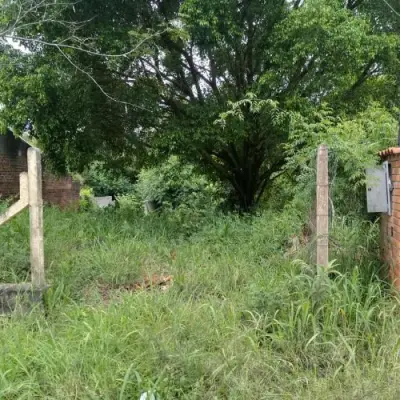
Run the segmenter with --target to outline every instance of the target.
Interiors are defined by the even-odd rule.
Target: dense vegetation
[[[138,399],[142,391],[155,390],[162,399],[264,399],[276,396],[287,398],[336,398],[369,399],[396,398],[400,378],[398,352],[399,308],[378,278],[379,264],[377,257],[377,225],[336,217],[332,223],[331,250],[332,268],[340,272],[320,270],[294,259],[308,260],[312,244],[292,253],[288,241],[292,234],[300,234],[302,221],[294,207],[279,213],[266,212],[262,217],[243,218],[213,214],[195,220],[189,211],[186,216],[170,213],[145,217],[123,207],[116,210],[64,213],[51,208],[45,211],[47,272],[52,287],[46,299],[46,315],[16,316],[1,320],[0,397],[4,399],[30,398],[85,399]],[[28,215],[22,215],[0,230],[1,281],[18,281],[28,276]],[[173,275],[173,286],[164,292],[159,290],[133,292],[117,289],[119,284],[128,285],[152,273]]]
[[[254,209],[285,163],[284,147],[295,122],[302,118],[315,125],[314,114],[329,106],[335,118],[351,121],[376,103],[394,116],[399,94],[399,16],[385,3],[368,0],[349,1],[337,0],[278,1],[274,0],[164,0],[112,1],[55,2],[24,0],[16,1],[2,0],[0,11],[0,38],[17,40],[31,52],[23,54],[5,45],[1,50],[0,101],[4,106],[0,114],[3,123],[21,130],[29,116],[34,122],[34,135],[38,138],[48,157],[59,170],[81,171],[92,162],[98,162],[120,172],[137,169],[145,163],[154,164],[172,153],[195,165],[211,178],[229,186],[231,204],[245,211]]]
[[[43,150],[47,166],[58,172],[70,172],[83,183],[81,205],[76,211],[45,207],[46,274],[51,287],[46,295],[44,310],[0,319],[0,399],[139,399],[144,392],[154,392],[159,399],[266,399],[271,398],[398,399],[400,308],[379,258],[377,215],[367,216],[365,208],[365,168],[377,164],[379,150],[397,144],[400,66],[400,12],[395,1],[355,0],[95,0],[73,1],[0,0],[0,130],[10,127],[20,134],[28,118],[32,119],[31,139]],[[329,147],[330,201],[330,267],[316,267],[313,228],[316,149],[323,142]],[[27,212],[0,228],[0,283],[28,281],[30,272]],[[91,194],[116,196],[116,208],[98,210],[90,200]],[[169,279],[173,286],[140,288],[140,283],[155,274]],[[154,203],[157,211],[144,216],[143,204]],[[0,212],[9,204],[3,200]]]

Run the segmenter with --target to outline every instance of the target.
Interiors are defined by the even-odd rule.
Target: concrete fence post
[[[316,204],[316,218],[317,252],[316,261],[317,265],[327,267],[329,262],[329,249],[328,245],[329,225],[329,187],[328,164],[328,149],[324,144],[318,147],[317,164],[317,181]]]
[[[29,148],[28,151],[28,168],[29,200],[30,222],[31,265],[32,283],[33,287],[45,287],[45,282],[44,264],[43,213],[42,186],[42,178],[41,155],[37,149]]]
[[[28,173],[26,172],[24,172],[20,174],[20,201],[24,204],[28,205],[29,203],[29,182]]]
[[[28,284],[24,283],[20,284],[0,284],[0,315],[6,315],[16,311],[29,312],[33,310],[33,307],[39,306],[41,309],[43,291],[48,288],[45,282],[44,261],[43,216],[42,183],[42,179],[41,156],[39,151],[30,147],[28,150],[28,173],[20,173],[20,199],[6,210],[0,217],[0,225],[5,223],[28,207],[30,216],[30,250],[32,283]]]

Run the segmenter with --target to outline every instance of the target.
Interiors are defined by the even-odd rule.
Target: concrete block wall
[[[388,275],[389,279],[397,290],[400,290],[400,148],[391,148],[381,152],[380,155],[383,161],[388,161],[391,167],[391,179],[393,187],[391,202],[392,206],[392,211],[391,215],[385,214],[381,214],[381,236],[380,240],[381,250],[381,256],[388,268]]]

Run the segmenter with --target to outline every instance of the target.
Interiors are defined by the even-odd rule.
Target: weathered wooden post
[[[42,177],[41,154],[37,149],[29,148],[28,151],[28,164],[29,198],[30,228],[31,265],[32,285],[35,287],[45,287],[44,262],[44,251],[43,228],[43,211],[42,188]]]
[[[317,245],[317,257],[316,261],[317,265],[327,267],[329,262],[329,249],[328,245],[329,225],[329,187],[328,164],[328,149],[324,144],[318,147],[317,164],[317,181],[316,204],[316,223]]]

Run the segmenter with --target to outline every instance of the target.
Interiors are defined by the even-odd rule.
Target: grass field
[[[400,306],[378,278],[377,245],[378,227],[365,222],[338,219],[334,221],[331,239],[331,259],[337,260],[329,273],[307,265],[309,254],[307,247],[288,257],[288,239],[301,230],[301,219],[288,210],[280,214],[265,213],[257,217],[174,215],[145,217],[123,210],[74,213],[45,209],[45,244],[47,277],[52,286],[46,298],[46,315],[34,312],[30,315],[0,319],[0,399],[139,399],[141,393],[152,390],[162,399],[395,399],[400,397]],[[28,217],[22,214],[0,230],[0,281],[15,282],[29,279]],[[173,286],[167,290],[110,290],[122,284],[131,284],[155,273],[173,276]]]

